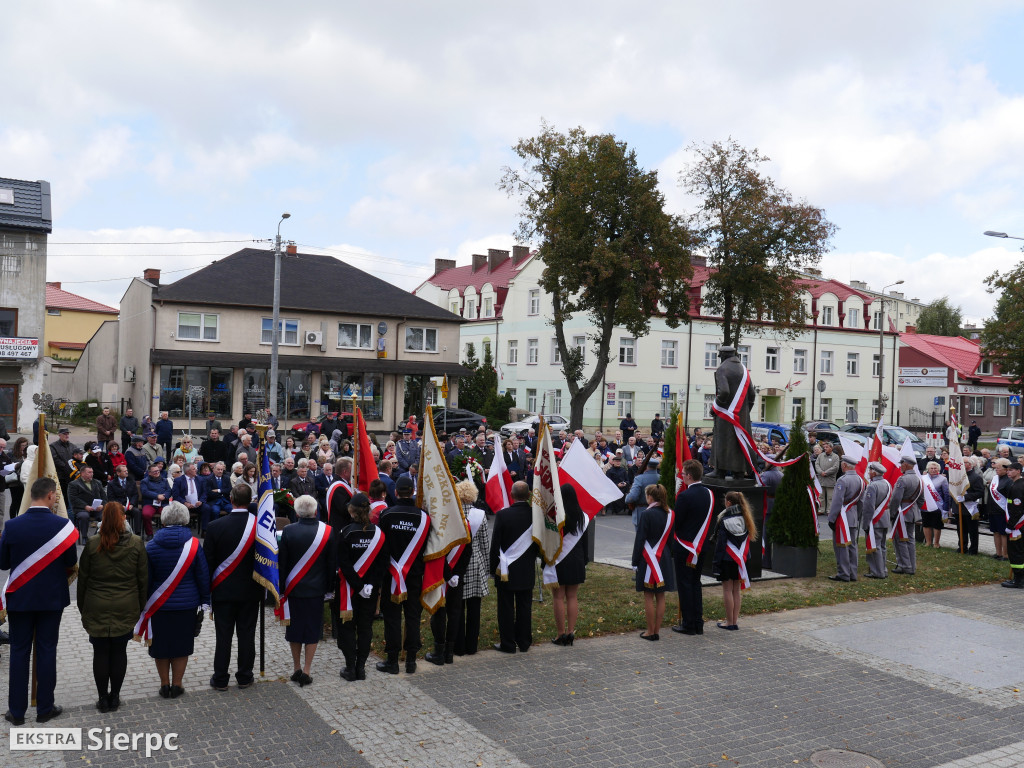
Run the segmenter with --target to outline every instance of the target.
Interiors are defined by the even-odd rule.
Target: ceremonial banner
[[[424,549],[424,573],[420,604],[431,614],[444,604],[444,565],[447,554],[456,547],[469,543],[470,537],[465,515],[455,489],[455,482],[449,470],[444,452],[436,436],[431,406],[427,405],[424,422],[419,469],[417,480],[417,505],[430,516],[430,530]]]
[[[683,463],[692,458],[688,439],[684,439],[685,434],[682,414],[678,414],[675,431],[676,483],[675,491],[677,496],[688,487],[684,479],[683,470]]]
[[[352,475],[353,483],[357,491],[368,493],[370,482],[379,479],[379,475],[368,436],[364,419],[361,408],[355,407],[355,430],[354,439],[355,447],[354,466]]]
[[[542,559],[549,565],[556,563],[562,544],[562,530],[564,525],[565,515],[560,489],[559,472],[548,426],[542,415],[539,422],[537,440],[537,455],[532,497],[533,525],[532,538],[538,545]]]
[[[260,451],[261,457],[260,480],[258,490],[259,501],[256,519],[255,553],[253,579],[266,588],[273,599],[275,608],[279,607],[280,601],[278,589],[279,585],[278,552],[276,532],[276,517],[274,501],[274,491],[272,486],[269,457],[265,449],[265,441],[261,441]]]
[[[949,460],[945,463],[950,494],[954,501],[959,497],[964,497],[969,487],[964,459],[959,441],[954,432],[948,445],[949,455]]]
[[[562,483],[572,485],[576,492],[581,507],[588,519],[592,518],[606,506],[623,497],[622,492],[601,470],[588,452],[583,446],[582,441],[576,440],[571,445],[558,467],[559,477]]]
[[[23,495],[19,513],[24,513],[32,504],[31,495],[29,491],[32,483],[39,478],[48,477],[56,483],[57,502],[52,512],[62,517],[68,518],[66,502],[63,496],[61,486],[57,476],[51,452],[45,440],[45,416],[39,416],[39,433],[42,437],[42,446],[37,449],[36,454]]]
[[[485,488],[485,500],[491,511],[495,513],[511,505],[510,491],[512,483],[511,475],[505,462],[499,436],[496,432],[494,436],[494,457],[488,472]]]

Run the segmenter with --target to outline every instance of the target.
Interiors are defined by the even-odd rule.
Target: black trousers
[[[459,586],[454,588],[448,586],[445,598],[445,605],[434,613],[430,620],[430,624],[435,644],[439,646],[449,643],[454,646],[460,628],[464,628],[463,611],[464,607],[463,592],[463,586],[460,580]]]
[[[463,619],[458,624],[454,639],[454,654],[459,655],[472,655],[478,651],[482,597],[476,597],[463,599]]]
[[[392,602],[390,594],[390,580],[385,580],[385,591],[381,598],[381,610],[383,614],[385,643],[385,650],[388,661],[397,661],[401,650],[406,650],[406,662],[413,661],[421,646],[420,622],[422,611],[420,600],[422,587],[422,574],[411,574],[406,578],[407,594],[406,599],[400,603]],[[405,633],[404,644],[402,637],[402,621],[404,615]]]
[[[1010,539],[1007,544],[1007,551],[1008,559],[1011,569],[1013,569],[1015,574],[1020,572],[1024,567],[1024,536],[1014,539]]]
[[[512,590],[496,582],[497,616],[501,646],[505,649],[514,650],[517,646],[522,651],[528,650],[532,641],[532,589],[520,590]]]
[[[30,656],[34,639],[36,650],[35,658],[37,682],[36,714],[46,714],[53,709],[57,670],[56,658],[62,610],[52,611],[9,611],[8,616],[10,632],[10,644],[9,711],[16,717],[24,717],[29,704]]]
[[[128,641],[132,638],[132,633],[114,637],[90,637],[90,641],[93,646],[93,673],[99,696],[109,696],[114,699],[118,698],[127,671],[127,656],[126,649]]]
[[[959,517],[958,528],[958,536],[962,538],[966,536],[965,540],[958,540],[958,547],[967,553],[974,554],[978,554],[979,542],[979,519],[972,519],[971,515],[965,504],[955,502],[957,509],[957,513]]]
[[[240,684],[252,683],[254,677],[253,670],[256,655],[255,635],[260,609],[260,601],[220,601],[214,600],[212,604],[216,639],[213,682],[219,686],[226,686],[230,679],[229,668],[233,638],[237,637],[238,643],[236,681]]]
[[[703,605],[701,581],[701,574],[707,551],[706,547],[701,550],[696,567],[691,567],[686,564],[686,551],[673,553],[673,557],[681,616],[681,624],[684,629],[703,630]]]
[[[376,607],[376,596],[367,599],[355,594],[353,598],[353,605],[352,618],[341,622],[338,631],[337,645],[344,655],[347,667],[355,667],[364,666],[369,654],[372,637],[372,628]]]

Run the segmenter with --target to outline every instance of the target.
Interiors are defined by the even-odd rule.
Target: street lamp
[[[1024,238],[1009,235],[1005,232],[985,231],[983,234],[986,236],[994,237],[1004,239],[1013,239],[1024,240]]]
[[[879,381],[878,400],[879,418],[881,418],[884,412],[883,390],[884,378],[884,339],[885,315],[885,292],[887,289],[904,283],[903,278],[892,284],[886,286],[881,290],[882,295],[879,313]]]
[[[286,212],[281,215],[277,228],[274,253],[274,276],[272,332],[271,366],[267,410],[276,413],[277,409],[277,395],[279,368],[280,304],[280,291],[281,261],[282,257],[280,227],[284,220],[290,218],[290,213]]]

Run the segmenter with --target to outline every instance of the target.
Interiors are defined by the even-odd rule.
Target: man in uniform
[[[412,430],[408,427],[403,429],[402,439],[397,442],[395,449],[395,454],[401,474],[407,473],[410,466],[414,464],[418,465],[420,450],[418,445],[412,438]]]
[[[822,451],[815,461],[816,471],[822,490],[819,508],[822,514],[831,509],[833,490],[836,484],[840,469],[840,461],[838,455],[834,451],[832,443],[828,441],[821,441]]]
[[[884,478],[885,466],[878,462],[870,462],[869,467],[869,483],[864,495],[861,513],[861,527],[865,532],[867,542],[874,540],[874,549],[865,555],[869,569],[868,578],[883,579],[887,577],[886,556],[886,540],[890,526],[888,510],[888,501],[891,491],[890,483]]]
[[[833,532],[833,547],[837,563],[837,574],[827,577],[831,580],[846,582],[857,581],[858,562],[857,543],[857,535],[859,520],[858,512],[865,485],[862,478],[855,471],[857,461],[849,455],[844,455],[840,461],[845,473],[836,481],[828,514],[828,523]]]
[[[896,554],[897,565],[891,572],[912,575],[916,572],[916,549],[914,534],[916,524],[921,518],[918,504],[922,491],[922,481],[914,470],[917,461],[912,457],[903,456],[900,460],[901,477],[896,482],[891,499],[889,512],[893,530],[893,537]]]
[[[1022,533],[1024,513],[1024,478],[1022,478],[1022,465],[1018,462],[1012,462],[1006,472],[1012,483],[1007,494],[1007,511],[1009,518],[1007,525],[1007,534],[1009,538],[1007,546],[1008,559],[1012,570],[1012,578],[1001,583],[1003,587],[1020,589],[1024,589],[1024,537]]]
[[[68,487],[72,479],[74,451],[76,447],[70,440],[70,430],[66,427],[61,427],[58,432],[58,440],[49,445],[54,463],[63,498],[68,500]]]
[[[511,654],[518,648],[522,652],[528,652],[532,638],[532,593],[535,583],[537,546],[532,537],[533,519],[529,486],[523,481],[516,481],[511,488],[512,505],[495,513],[489,558],[490,571],[495,575],[497,614],[500,642],[494,645],[496,650]]]
[[[391,674],[399,674],[398,662],[400,651],[404,648],[406,654],[405,667],[407,674],[416,672],[416,655],[421,646],[420,623],[422,608],[420,601],[424,569],[423,551],[430,529],[430,516],[416,506],[413,496],[415,488],[414,483],[406,478],[400,478],[396,486],[397,501],[394,505],[384,510],[379,519],[379,525],[384,535],[384,552],[389,558],[390,579],[384,579],[389,588],[388,593],[382,595],[381,605],[384,621],[386,660],[376,663],[376,670]],[[405,639],[402,643],[402,615],[405,619]]]
[[[681,624],[672,626],[673,631],[688,635],[703,634],[703,609],[701,579],[701,572],[708,548],[704,545],[713,532],[714,497],[712,491],[702,483],[703,469],[701,462],[691,459],[683,463],[683,473],[687,488],[676,499],[672,551],[680,606]]]

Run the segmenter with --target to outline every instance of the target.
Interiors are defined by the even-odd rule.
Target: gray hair
[[[234,474],[235,470],[240,470],[244,468],[243,462],[237,461],[232,465],[231,470],[232,474],[233,472]]]
[[[179,465],[172,463],[169,468],[168,471],[171,476],[176,476],[182,474],[182,469]]]
[[[226,469],[226,463],[222,461],[218,461],[214,466],[215,469],[218,466]]]
[[[302,518],[312,518],[316,516],[318,508],[317,500],[309,495],[302,495],[294,500],[294,509],[297,517]]]
[[[160,519],[163,526],[181,525],[186,526],[190,524],[190,514],[188,509],[181,503],[176,501],[172,501],[165,507],[161,511]]]
[[[930,471],[934,467],[937,471],[941,470],[940,466],[938,462],[932,461],[928,461],[925,467],[926,471]]]
[[[299,459],[296,466],[299,467],[307,467],[309,462],[309,461],[306,457]]]

